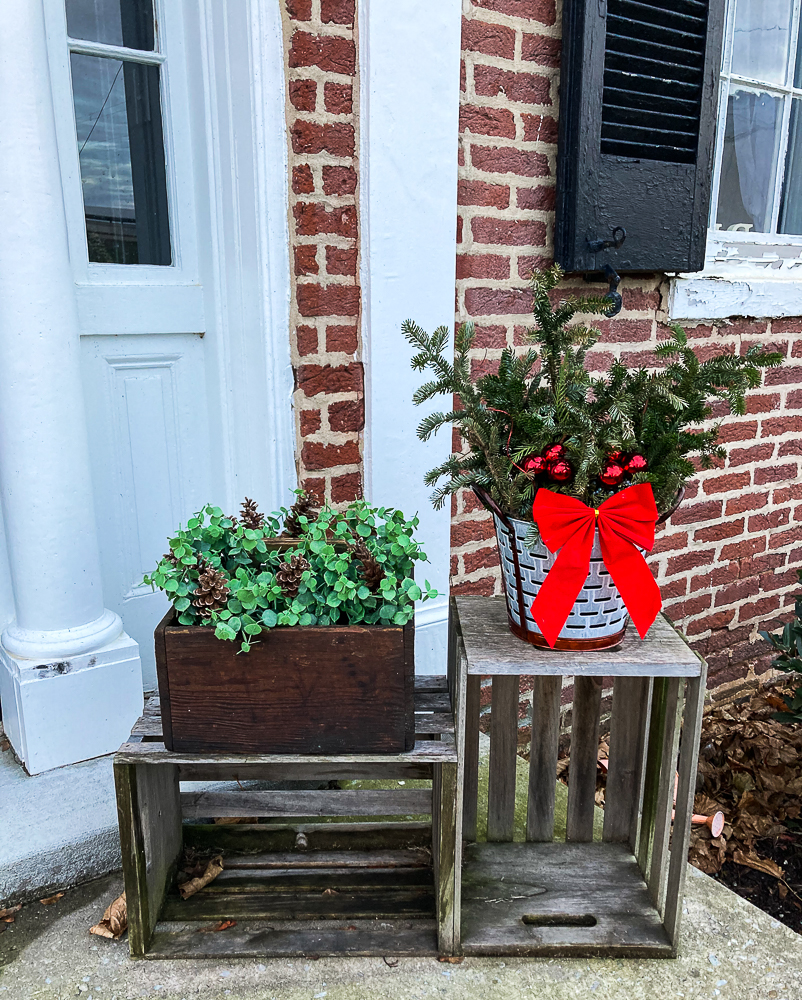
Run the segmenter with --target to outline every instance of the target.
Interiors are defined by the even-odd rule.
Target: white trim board
[[[668,312],[671,320],[715,321],[732,317],[773,318],[802,316],[802,281],[787,278],[779,279],[766,278],[763,273],[755,275],[743,274],[737,277],[720,275],[678,276],[671,280]]]
[[[423,631],[417,644],[417,670],[424,673],[444,672],[450,553],[450,509],[433,510],[422,476],[450,454],[450,434],[446,429],[425,445],[417,439],[416,428],[426,411],[412,405],[412,395],[424,378],[410,368],[411,349],[399,330],[404,319],[413,318],[427,330],[454,323],[461,0],[401,0],[387,7],[361,0],[359,15],[361,91],[360,127],[363,336],[366,382],[365,490],[372,503],[393,506],[420,517],[419,538],[431,562],[418,570],[443,595],[429,610],[423,605],[418,619]]]

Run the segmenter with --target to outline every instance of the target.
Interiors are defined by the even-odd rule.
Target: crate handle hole
[[[524,925],[539,927],[593,927],[597,925],[597,918],[591,914],[557,914],[524,914],[521,918]]]

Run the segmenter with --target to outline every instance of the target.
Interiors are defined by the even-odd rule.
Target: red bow
[[[660,591],[637,546],[651,551],[654,543],[654,531],[658,513],[650,484],[636,484],[610,497],[595,510],[577,499],[542,488],[538,491],[533,506],[533,516],[544,544],[551,551],[559,554],[532,604],[532,614],[547,642],[553,647],[587,578],[596,528],[598,525],[603,561],[621,595],[641,638],[645,636],[661,608]]]

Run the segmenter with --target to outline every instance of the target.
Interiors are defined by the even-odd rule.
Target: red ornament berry
[[[540,456],[533,455],[529,457],[524,461],[523,468],[526,473],[538,474],[546,471],[547,464],[545,459]]]
[[[612,463],[624,466],[626,465],[626,457],[624,453],[620,451],[613,451],[608,455],[607,460],[608,465]]]
[[[557,482],[561,482],[569,480],[574,472],[567,461],[561,460],[549,464],[548,468],[548,472],[551,478]]]
[[[613,487],[619,485],[623,479],[625,474],[625,470],[620,464],[614,463],[608,463],[604,468],[599,477],[602,483],[607,486]]]
[[[647,469],[647,461],[642,455],[634,454],[626,465],[626,471],[630,473],[642,472]]]
[[[564,459],[565,457],[565,447],[560,444],[555,444],[545,449],[543,456],[546,461],[550,463],[554,463]]]

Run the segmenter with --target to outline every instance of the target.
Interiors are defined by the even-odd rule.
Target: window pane
[[[789,53],[793,0],[737,0],[734,30],[732,65],[732,73],[770,83],[785,84]]]
[[[776,165],[782,118],[782,99],[768,94],[741,90],[731,90],[728,100],[727,119],[722,160],[716,226],[719,230],[768,232],[770,228]]]
[[[802,235],[802,101],[794,99],[792,104],[785,175],[778,230],[782,233],[798,235]]]
[[[101,263],[170,265],[171,259],[164,153],[159,92],[159,67],[72,53],[71,60],[75,114],[85,213],[89,260]]]
[[[154,24],[152,0],[66,0],[67,27],[69,36],[73,38],[100,42],[113,45],[122,45],[143,50],[154,50]]]

